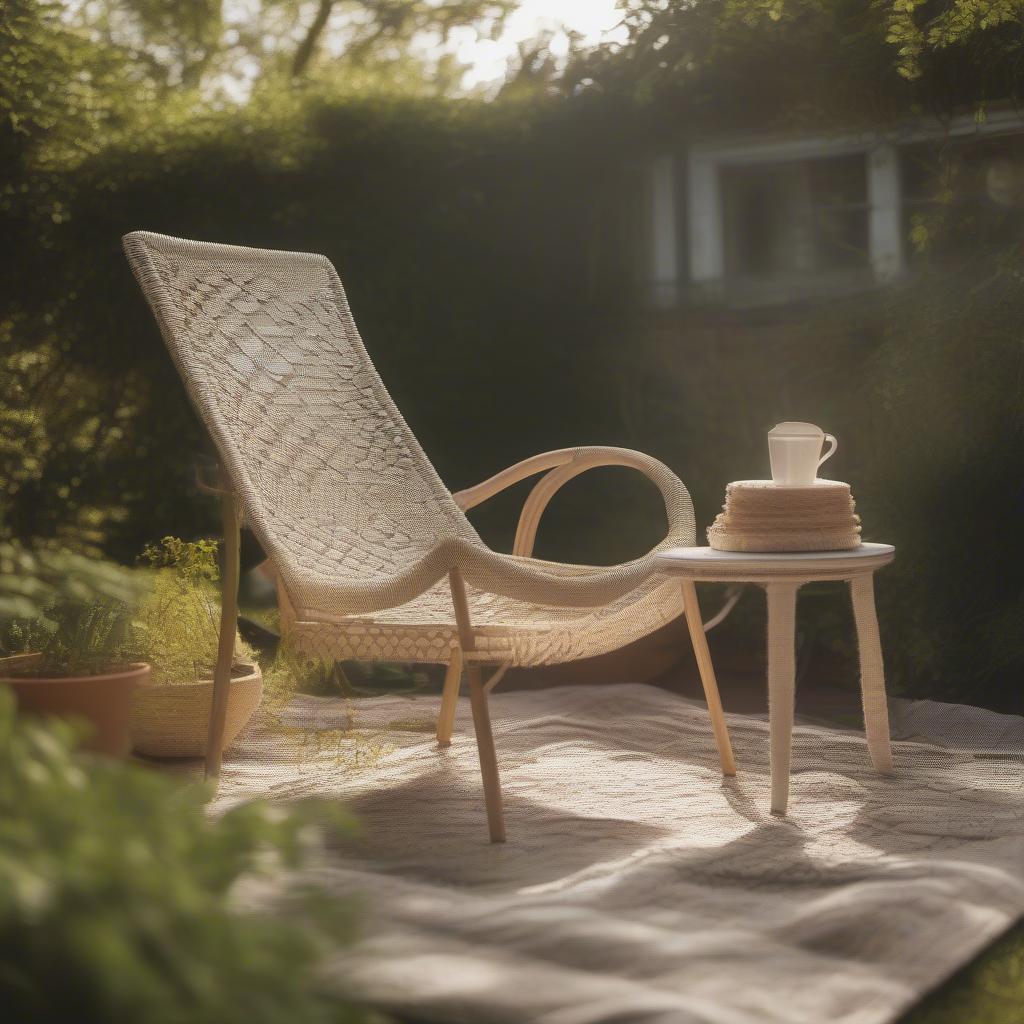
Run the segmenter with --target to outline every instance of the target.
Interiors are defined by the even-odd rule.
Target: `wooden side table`
[[[867,743],[872,763],[881,774],[893,772],[883,666],[874,598],[873,573],[891,562],[896,552],[892,545],[865,543],[849,551],[786,553],[746,553],[718,551],[708,547],[670,548],[656,556],[660,573],[681,578],[688,621],[701,623],[695,582],[755,583],[764,587],[767,594],[768,640],[768,682],[772,813],[786,814],[788,800],[795,698],[795,610],[797,590],[805,583],[829,580],[846,580],[850,586],[859,647],[861,682]]]

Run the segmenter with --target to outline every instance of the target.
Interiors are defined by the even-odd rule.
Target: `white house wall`
[[[869,258],[875,279],[878,283],[887,283],[897,279],[904,271],[904,254],[900,162],[897,147],[890,143],[880,143],[869,150],[867,157],[867,170],[868,198],[870,206],[869,219]]]
[[[650,171],[650,208],[651,270],[654,303],[659,306],[671,306],[677,302],[680,279],[675,177],[677,165],[673,156],[663,156],[653,161]]]

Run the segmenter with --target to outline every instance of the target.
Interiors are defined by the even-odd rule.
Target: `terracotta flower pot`
[[[154,757],[192,758],[205,756],[207,749],[209,719],[213,693],[212,679],[194,683],[146,684],[135,693],[131,711],[131,727],[132,745],[137,753]],[[262,698],[262,676],[258,665],[234,665],[229,690],[223,744],[226,751],[256,712]]]
[[[39,661],[39,655],[22,655],[0,659],[0,685],[8,685],[15,694],[19,712],[35,715],[85,719],[93,729],[83,742],[83,749],[123,758],[130,752],[130,712],[133,693],[149,674],[150,665],[136,662],[121,671],[87,676],[41,677],[19,674],[30,670]]]

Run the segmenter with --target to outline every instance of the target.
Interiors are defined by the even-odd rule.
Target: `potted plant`
[[[219,577],[216,542],[208,540],[190,542],[167,536],[158,544],[146,548],[142,560],[154,569],[147,589],[137,603],[135,624],[141,647],[152,669],[149,679],[135,693],[131,715],[132,742],[137,753],[155,757],[200,757],[206,753],[210,710],[213,696],[213,675],[217,654],[220,612],[216,583]],[[226,749],[255,714],[262,698],[262,676],[254,656],[236,634],[235,662],[230,683],[223,743]]]
[[[133,693],[150,673],[150,666],[141,659],[130,604],[106,596],[84,602],[63,597],[50,606],[41,619],[12,622],[2,645],[8,651],[23,651],[0,659],[0,683],[11,687],[21,713],[83,719],[91,728],[83,743],[90,750],[115,756],[124,756],[130,751],[130,712]]]

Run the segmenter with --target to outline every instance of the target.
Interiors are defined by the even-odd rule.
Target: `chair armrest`
[[[668,525],[667,541],[678,541],[682,545],[692,543],[694,527],[693,505],[686,488],[674,473],[662,463],[640,452],[615,447],[593,446],[547,452],[520,462],[477,485],[452,495],[462,510],[474,507],[515,483],[540,472],[546,472],[526,499],[519,518],[512,554],[528,557],[532,554],[539,522],[548,504],[558,490],[572,478],[592,468],[612,466],[621,466],[638,470],[658,486],[665,502]]]
[[[323,605],[309,608],[297,607],[293,610],[298,620],[338,621],[407,603],[455,571],[466,584],[486,593],[553,607],[595,607],[609,603],[637,588],[655,571],[654,553],[668,547],[693,545],[694,539],[693,505],[685,486],[668,468],[653,458],[628,449],[593,447],[548,452],[523,461],[476,486],[453,495],[461,509],[473,507],[516,482],[540,472],[547,471],[526,500],[521,517],[516,553],[504,555],[463,537],[445,537],[415,562],[391,577],[341,584],[343,612],[333,611],[328,594]],[[639,470],[656,484],[662,494],[670,527],[665,538],[648,554],[622,565],[597,568],[580,567],[579,574],[568,576],[557,568],[521,555],[523,548],[532,548],[538,520],[553,494],[571,478],[595,466],[623,466]]]
[[[474,486],[457,492],[452,495],[457,505],[464,511],[471,509],[518,482],[537,473],[555,468],[571,461],[577,449],[563,449],[540,454],[519,462]]]

